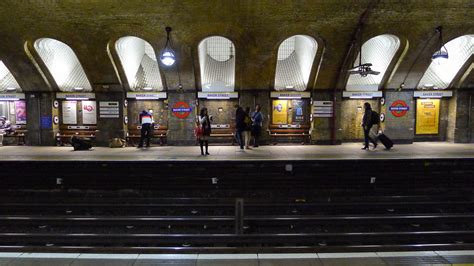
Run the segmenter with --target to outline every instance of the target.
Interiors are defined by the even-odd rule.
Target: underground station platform
[[[199,146],[162,146],[146,149],[128,148],[116,149],[96,147],[89,151],[73,151],[71,147],[1,146],[0,263],[34,263],[80,265],[87,262],[138,265],[146,264],[183,265],[329,265],[353,264],[366,265],[473,263],[474,245],[474,144],[462,144],[431,142],[419,142],[413,144],[397,145],[389,151],[379,147],[365,151],[358,142],[335,146],[264,146],[242,151],[236,146],[209,146],[210,156],[200,156]]]

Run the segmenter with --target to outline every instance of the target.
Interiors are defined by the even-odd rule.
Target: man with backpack
[[[378,113],[372,110],[371,106],[368,102],[364,102],[364,114],[362,120],[362,125],[364,132],[364,146],[361,150],[368,150],[369,148],[369,141],[373,143],[374,147],[374,150],[377,146],[377,140],[370,137],[369,133],[373,125],[378,125],[380,121],[380,119]]]

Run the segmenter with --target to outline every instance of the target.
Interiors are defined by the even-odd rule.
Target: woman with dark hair
[[[364,133],[364,146],[361,150],[368,150],[369,148],[369,141],[373,143],[374,147],[374,150],[377,146],[377,142],[371,138],[369,134],[371,129],[374,124],[374,122],[372,118],[373,117],[372,110],[370,103],[366,102],[364,104],[364,114],[362,120],[362,125]]]
[[[210,116],[209,118],[207,107],[206,109],[205,107],[201,109],[200,114],[198,118],[198,123],[202,130],[202,135],[201,133],[199,137],[198,135],[200,145],[201,153],[201,155],[209,155],[208,148],[208,139],[211,133],[211,123]],[[205,154],[203,147],[205,144]]]

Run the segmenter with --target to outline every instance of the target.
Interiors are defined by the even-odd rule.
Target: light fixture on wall
[[[167,33],[167,38],[165,46],[163,50],[161,51],[160,58],[161,63],[166,66],[173,66],[176,60],[175,53],[171,46],[170,33],[172,29],[171,27],[166,27],[165,29]]]
[[[6,91],[11,92],[18,90],[17,89],[13,87],[8,87],[7,86]]]
[[[75,91],[82,91],[85,89],[82,87],[76,87],[72,89]]]
[[[444,63],[449,57],[448,52],[446,48],[443,43],[442,34],[442,26],[439,26],[435,29],[438,34],[439,32],[439,39],[438,50],[432,55],[432,59],[435,63],[440,64]]]
[[[154,89],[151,87],[144,87],[143,90],[146,91],[151,91]]]

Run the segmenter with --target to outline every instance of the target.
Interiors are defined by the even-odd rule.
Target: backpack
[[[371,114],[371,123],[372,125],[379,124],[380,122],[380,117],[378,113],[374,111],[372,111]]]
[[[244,122],[245,126],[251,126],[252,122],[251,118],[249,117],[251,116],[246,115],[244,119]]]

